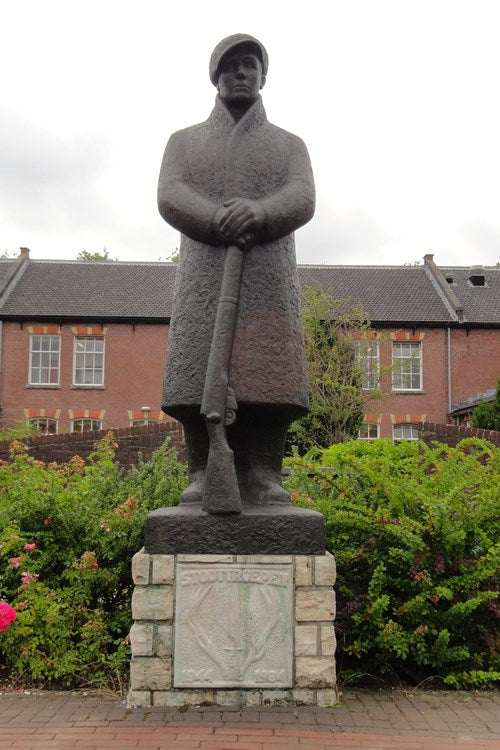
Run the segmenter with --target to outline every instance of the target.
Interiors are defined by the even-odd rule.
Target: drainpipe
[[[451,328],[449,325],[447,328],[447,372],[448,394],[448,415],[450,415],[452,407],[452,373],[451,350]]]
[[[2,368],[2,355],[3,333],[3,322],[4,321],[0,320],[0,417],[1,419],[2,405]]]

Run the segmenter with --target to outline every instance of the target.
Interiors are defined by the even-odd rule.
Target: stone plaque
[[[238,687],[279,688],[292,686],[293,625],[292,564],[222,564],[177,563],[176,572],[174,672],[174,687]]]

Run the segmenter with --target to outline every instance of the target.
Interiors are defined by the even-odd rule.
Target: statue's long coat
[[[165,377],[163,409],[175,416],[182,416],[183,407],[200,406],[225,258],[225,248],[214,234],[213,216],[226,198],[243,197],[259,200],[265,209],[266,223],[254,246],[245,253],[238,317],[232,356],[230,378],[238,403],[283,407],[294,419],[308,408],[308,392],[293,231],[308,221],[314,212],[314,185],[307,149],[299,138],[269,123],[260,97],[237,123],[218,96],[215,107],[207,121],[173,134],[167,145],[161,170],[158,192],[159,209],[164,219],[182,233]]]

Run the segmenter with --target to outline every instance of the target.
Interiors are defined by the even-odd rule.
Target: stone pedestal
[[[135,587],[132,600],[133,625],[130,633],[132,654],[130,690],[128,700],[130,706],[175,706],[205,704],[255,706],[287,703],[329,705],[335,701],[335,601],[333,587],[335,580],[335,562],[332,555],[155,554],[149,554],[143,549],[134,556],[132,567]]]
[[[145,533],[145,550],[151,554],[180,553],[200,554],[293,555],[322,555],[325,551],[325,525],[323,515],[316,511],[287,504],[271,506],[249,506],[242,513],[226,514],[211,514],[204,512],[198,503],[182,503],[178,506],[158,509],[148,515]]]

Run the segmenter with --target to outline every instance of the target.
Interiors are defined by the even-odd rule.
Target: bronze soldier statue
[[[221,284],[230,251],[242,254],[236,292],[231,297],[237,312],[229,348],[230,358],[227,393],[229,411],[236,412],[236,421],[227,420],[226,439],[233,453],[237,482],[243,508],[290,505],[290,498],[281,485],[281,467],[285,436],[289,424],[308,410],[308,391],[293,232],[312,218],[315,199],[313,177],[307,150],[300,138],[268,122],[260,94],[265,83],[268,66],[268,53],[258,40],[246,34],[236,34],[222,40],[213,51],[209,67],[210,79],[218,90],[214,109],[206,121],[174,133],[167,144],[159,178],[158,203],[161,216],[181,233],[180,254],[164,384],[163,410],[183,423],[191,483],[182,495],[181,504],[201,503],[205,494],[209,439],[208,424],[200,413],[207,377],[207,367],[214,345],[214,327],[221,294]],[[204,509],[214,513],[232,509],[205,498]]]

